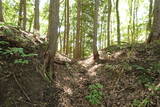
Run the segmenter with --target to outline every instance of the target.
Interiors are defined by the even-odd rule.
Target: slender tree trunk
[[[119,0],[116,0],[116,9],[117,23],[117,37],[118,45],[122,44],[121,43],[121,39],[120,28],[120,22],[119,9]]]
[[[133,41],[133,29],[132,24],[133,26],[132,22],[133,18],[132,20],[133,16],[133,0],[129,1],[128,5],[129,3],[129,11],[130,17],[129,15],[130,19],[129,17],[128,30],[128,35],[129,37],[128,37],[130,41],[131,44]],[[132,37],[130,37],[130,36],[131,36]]]
[[[0,22],[4,22],[3,12],[2,1],[3,0],[0,0]]]
[[[66,24],[67,20],[67,0],[65,0],[64,14],[64,32],[63,45],[63,51],[65,55],[66,51],[66,40],[67,36],[66,38],[67,34],[67,22]]]
[[[133,23],[132,21],[133,26],[132,29],[133,29],[132,32],[132,43],[135,43],[136,31],[136,0],[134,0],[133,5],[134,6],[133,9],[133,21],[132,19]]]
[[[81,14],[81,0],[77,0],[77,24],[76,37],[76,41],[75,54],[75,59],[80,59],[81,55],[80,48],[80,28]]]
[[[67,9],[66,14],[67,20],[66,27],[67,25],[66,34],[66,55],[70,54],[69,53],[69,40],[70,36],[69,38],[70,25],[70,21],[69,23],[70,19],[70,15],[69,17],[70,13],[69,10],[70,12],[69,7],[69,0],[66,0],[67,4],[66,2],[67,7],[66,5]]]
[[[98,12],[99,4],[99,0],[95,0],[95,4],[94,17],[94,27],[93,32],[94,30],[93,39],[93,52],[94,60],[97,60],[95,61],[99,60],[99,55],[97,49],[97,37],[98,23]]]
[[[60,49],[60,53],[63,53],[63,43],[62,45],[63,41],[62,43],[63,39],[61,33],[60,29],[61,31],[61,27],[63,23],[64,17],[62,17],[60,21],[59,28],[59,32],[58,30],[59,35],[59,39]]]
[[[26,30],[27,19],[27,15],[26,4],[26,0],[23,0],[23,17],[24,15],[23,20],[23,30]]]
[[[35,0],[35,4],[34,15],[35,13],[34,18],[34,31],[35,33],[39,33],[40,28],[39,19],[39,5],[40,1],[39,0]]]
[[[48,54],[46,58],[45,64],[46,72],[49,72],[50,75],[48,76],[52,76],[49,78],[54,78],[55,74],[54,73],[54,58],[56,54],[57,48],[58,33],[59,19],[59,0],[50,0],[50,4],[49,15],[49,19],[48,34],[49,39],[48,50]]]
[[[107,27],[107,38],[108,42],[107,40],[107,45],[110,46],[110,25],[111,17],[112,5],[112,1],[110,0],[108,0],[108,14]]]
[[[80,44],[79,45],[80,45],[80,51],[79,51],[80,52],[80,58],[82,58],[82,44],[84,43],[82,41],[83,41],[83,32],[82,32],[82,27],[80,27],[80,42],[79,42]],[[82,20],[80,21],[80,26],[82,26]],[[83,2],[83,1],[82,1]],[[82,4],[83,4],[83,3]]]
[[[153,0],[150,0],[149,9],[149,15],[148,13],[149,19],[147,27],[147,31],[151,31],[152,21],[153,9]]]
[[[101,26],[100,39],[100,48],[98,49],[102,49],[103,47],[101,46],[103,46],[102,42],[103,43],[102,39],[103,41],[102,36],[103,38],[103,20],[101,18],[101,25],[99,26]]]
[[[154,14],[153,25],[151,29],[151,31],[149,37],[147,41],[149,43],[155,40],[160,40],[160,0],[155,0],[154,9]]]
[[[32,28],[34,16],[32,14],[30,21],[28,32],[29,31],[30,33]]]
[[[18,25],[21,29],[22,28],[22,24],[23,16],[22,17],[23,7],[22,9],[23,5],[23,0],[20,0],[19,9],[19,14]]]

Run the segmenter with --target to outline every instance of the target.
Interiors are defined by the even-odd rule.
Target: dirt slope
[[[27,64],[15,64],[14,62],[16,58],[21,58],[18,54],[8,55],[0,54],[0,107],[66,107],[138,107],[139,104],[142,107],[160,107],[160,90],[159,92],[160,84],[160,42],[158,41],[154,43],[149,45],[143,44],[139,44],[132,46],[123,46],[119,47],[115,46],[105,49],[101,50],[101,60],[98,62],[94,62],[93,57],[87,58],[87,59],[75,62],[63,55],[57,53],[55,64],[55,75],[56,73],[55,83],[49,83],[46,79],[42,74],[43,70],[43,61],[45,45],[34,46],[32,47],[23,44],[22,45],[20,41],[16,42],[12,40],[8,39],[0,38],[0,41],[5,41],[9,43],[7,44],[1,43],[0,46],[1,50],[5,50],[9,47],[23,48],[25,53],[31,53],[38,54],[38,56],[28,57],[29,63]],[[85,97],[90,93],[89,86],[96,83],[99,83],[103,85],[102,92],[103,92],[103,96],[101,104],[96,105],[90,104]]]

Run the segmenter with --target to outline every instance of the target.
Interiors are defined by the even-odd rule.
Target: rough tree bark
[[[26,30],[27,16],[26,4],[26,0],[20,0],[19,11],[19,17],[18,22],[18,26],[24,30]]]
[[[159,40],[160,38],[160,0],[155,0],[154,8],[154,12],[153,15],[154,13],[153,19],[154,17],[153,22],[153,23],[150,34],[149,35],[147,42],[149,43],[155,40]]]
[[[40,1],[39,0],[35,0],[35,4],[34,15],[34,31],[35,33],[39,33],[40,28],[39,19],[39,5]]]
[[[97,49],[97,36],[98,22],[98,12],[99,4],[99,0],[95,0],[95,4],[94,17],[94,27],[93,32],[94,30],[93,39],[93,52],[94,60],[97,60],[95,61],[99,60],[99,55]]]
[[[76,43],[75,52],[74,56],[75,54],[74,58],[76,59],[80,59],[81,58],[80,45],[80,25],[81,21],[80,23],[81,19],[81,0],[77,0],[77,24],[76,37]]]
[[[0,22],[4,22],[3,13],[2,0],[0,0]]]
[[[48,51],[44,64],[45,62],[45,68],[46,72],[49,72],[47,73],[52,74],[52,79],[55,75],[54,74],[54,58],[56,54],[57,48],[58,33],[59,21],[59,0],[50,0],[49,16],[48,34],[49,42],[48,47]]]

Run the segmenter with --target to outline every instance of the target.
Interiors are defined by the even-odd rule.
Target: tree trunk
[[[22,13],[23,1],[24,0],[20,0],[19,9],[19,14],[18,25],[21,29],[22,27],[22,18],[23,20]]]
[[[67,9],[67,0],[65,0],[64,13],[64,31],[63,44],[63,51],[65,55],[66,51],[66,40],[67,32],[66,34],[67,30],[67,22],[66,24],[67,20],[67,13],[66,15],[67,11],[66,13]]]
[[[32,27],[33,23],[34,16],[32,15],[30,20],[28,32],[31,32]]]
[[[112,8],[112,4],[111,0],[108,0],[108,14],[107,27],[107,41],[108,39],[107,45],[110,46],[110,28],[111,14]]]
[[[75,59],[80,59],[81,55],[80,48],[80,28],[81,14],[81,0],[77,0],[77,24],[76,37],[76,43],[75,52],[74,56],[75,54]]]
[[[153,10],[153,0],[150,0],[149,7],[148,20],[148,22],[146,31],[151,31],[152,24],[152,20]]]
[[[39,33],[40,28],[39,19],[39,3],[40,1],[39,0],[35,0],[35,4],[34,15],[35,13],[34,18],[34,31],[35,33]]]
[[[2,0],[0,0],[0,22],[4,22],[3,13]]]
[[[154,14],[153,25],[151,29],[151,31],[148,38],[147,42],[149,43],[155,40],[159,40],[160,38],[160,0],[155,0],[154,9]]]
[[[119,9],[119,0],[116,0],[116,9],[117,23],[117,41],[119,46],[121,44],[121,40],[120,27],[120,22]]]
[[[50,5],[49,14],[49,18],[48,33],[49,42],[48,47],[48,54],[46,58],[45,64],[45,68],[46,72],[50,73],[48,74],[53,74],[48,76],[52,76],[50,78],[54,79],[52,78],[55,76],[54,73],[54,59],[57,49],[58,32],[59,20],[59,0],[50,0]]]
[[[93,39],[93,52],[94,60],[97,60],[95,61],[99,60],[99,55],[97,49],[97,36],[98,22],[98,12],[99,4],[99,0],[95,0],[95,4],[94,17],[94,27],[93,32],[94,30]]]
[[[128,40],[130,40],[129,43],[130,43],[134,42],[132,41],[133,37],[133,29],[132,24],[133,26],[132,22],[133,18],[133,0],[129,0],[131,1],[128,1],[129,9],[129,17],[128,30]]]
[[[20,0],[19,13],[18,26],[24,30],[26,30],[27,16],[26,4],[26,0]]]
[[[23,0],[23,30],[26,30],[27,17],[26,2],[26,0]]]
[[[70,21],[69,23],[70,19],[69,13],[70,15],[69,8],[69,0],[66,0],[66,6],[67,4],[66,8],[67,6],[66,16],[67,20],[66,27],[67,25],[66,34],[66,55],[70,54],[69,53],[69,36],[70,26]]]

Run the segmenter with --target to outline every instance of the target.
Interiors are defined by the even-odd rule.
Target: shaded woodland
[[[0,107],[160,107],[160,0],[0,0]]]

